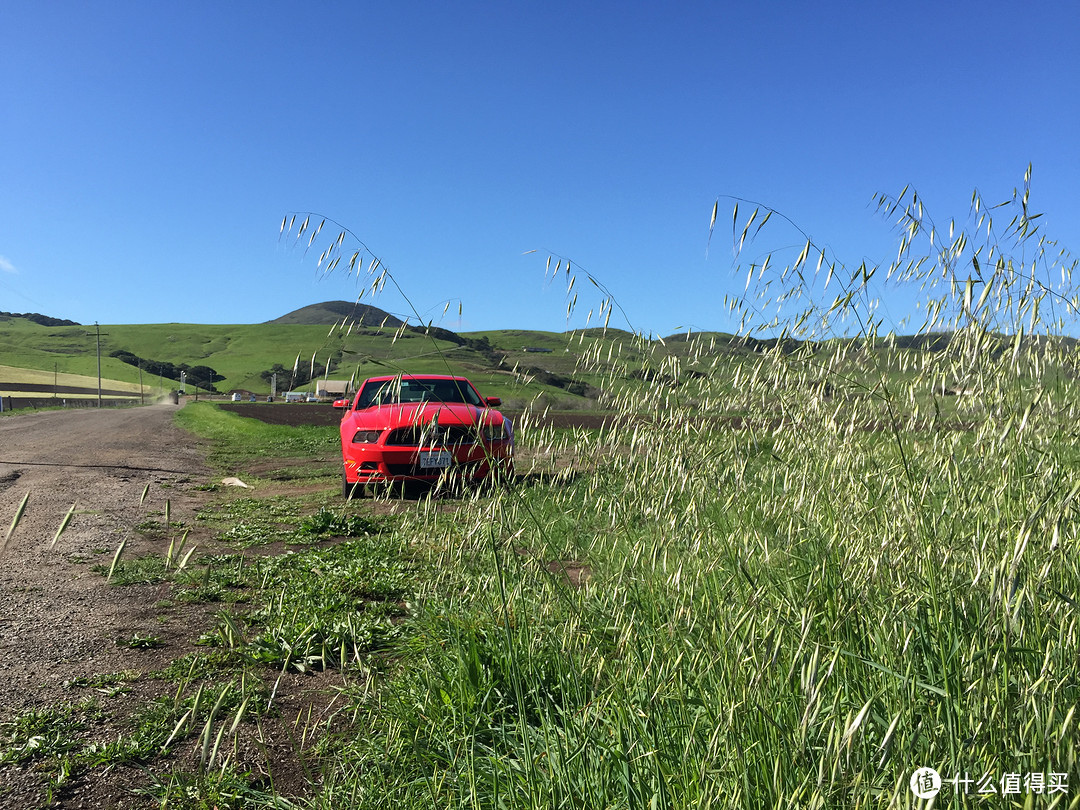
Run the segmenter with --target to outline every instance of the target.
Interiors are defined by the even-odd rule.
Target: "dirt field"
[[[239,403],[225,402],[219,404],[222,408],[242,415],[272,424],[285,425],[337,425],[341,420],[341,412],[326,404],[300,403]],[[534,423],[538,426],[549,426],[561,428],[600,428],[611,417],[603,414],[584,412],[567,411],[563,412],[552,412],[543,417],[535,416]],[[505,415],[516,421],[520,417],[520,413],[504,410]]]

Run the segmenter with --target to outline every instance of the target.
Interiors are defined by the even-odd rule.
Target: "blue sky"
[[[1049,234],[1080,252],[1080,103],[1080,5],[985,2],[839,3],[561,3],[5,2],[0,14],[0,310],[43,313],[87,323],[253,323],[320,300],[355,299],[362,286],[343,273],[321,278],[311,255],[278,240],[285,213],[315,211],[348,226],[382,259],[422,315],[455,329],[517,328],[561,330],[581,324],[594,301],[586,284],[569,325],[563,284],[544,279],[547,253],[566,256],[604,282],[639,331],[665,335],[682,328],[731,329],[722,298],[745,287],[732,259],[729,196],[756,200],[780,211],[848,264],[891,261],[897,237],[871,204],[875,194],[915,186],[939,222],[965,218],[973,189],[1006,200],[1033,163],[1032,202]],[[763,233],[747,256],[800,241],[780,227]],[[913,307],[913,291],[887,290],[888,315],[898,322]],[[706,255],[710,212],[719,196],[721,224]],[[371,302],[398,314],[409,307],[389,292]]]

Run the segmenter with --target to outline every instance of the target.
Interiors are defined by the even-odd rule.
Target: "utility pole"
[[[97,321],[95,323],[97,338],[97,375],[98,379],[97,402],[97,406],[100,410],[102,406],[102,388],[101,365],[101,340],[100,326]]]
[[[97,394],[97,407],[102,408],[102,382],[101,359],[101,336],[108,336],[108,333],[101,333],[99,324],[95,322],[97,353],[97,375],[98,379]]]

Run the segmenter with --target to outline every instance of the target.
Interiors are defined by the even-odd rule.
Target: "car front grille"
[[[477,433],[475,428],[468,426],[454,425],[440,427],[437,434],[433,433],[429,428],[421,426],[413,426],[398,428],[390,431],[384,443],[389,446],[396,446],[419,447],[422,442],[427,446],[452,446],[471,445],[477,443]]]
[[[446,473],[453,475],[470,477],[476,475],[481,463],[475,461],[461,464],[455,464],[452,468],[444,469],[434,469],[421,468],[413,464],[386,463],[386,467],[388,475],[397,476],[436,476]]]

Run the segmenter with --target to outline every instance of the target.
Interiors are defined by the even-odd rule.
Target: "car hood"
[[[488,408],[459,403],[410,403],[406,404],[383,405],[353,412],[347,417],[358,427],[381,430],[410,425],[427,424],[437,417],[439,425],[460,425],[473,426],[479,424],[500,425],[504,420],[500,412]]]

